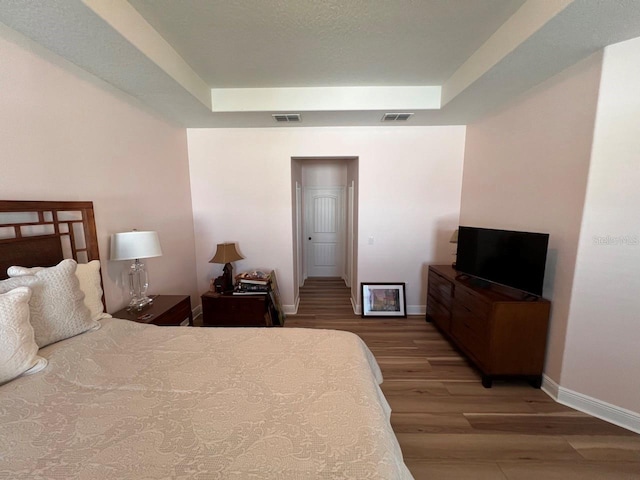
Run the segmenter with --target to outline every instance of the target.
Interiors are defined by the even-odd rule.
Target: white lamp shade
[[[111,238],[110,260],[129,260],[156,257],[162,255],[162,252],[157,232],[153,231],[133,231],[113,234]]]

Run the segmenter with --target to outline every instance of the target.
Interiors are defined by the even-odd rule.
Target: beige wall
[[[191,183],[196,236],[196,250],[199,287],[204,288],[212,276],[219,275],[221,267],[205,263],[211,256],[216,243],[223,241],[238,241],[246,259],[235,263],[237,268],[274,267],[277,271],[285,308],[293,309],[294,302],[291,166],[291,157],[359,157],[359,210],[358,281],[403,281],[407,283],[407,304],[411,311],[424,311],[426,292],[425,263],[450,262],[448,239],[458,222],[465,127],[451,127],[363,127],[234,129],[188,129],[188,136]],[[374,237],[374,244],[368,245],[368,237]]]
[[[503,110],[468,126],[463,179],[460,223],[466,225],[550,233],[550,243],[543,295],[553,301],[545,373],[558,383],[561,375],[576,257],[589,166],[601,66],[601,55],[597,54],[583,61],[537,87]]]
[[[635,412],[635,430],[640,432],[640,349],[638,343],[640,332],[640,217],[638,210],[640,203],[640,137],[638,129],[640,122],[640,38],[605,48],[603,68],[591,163],[569,320],[564,368],[562,374],[562,386],[571,390]],[[625,424],[626,414],[618,412],[618,422]]]
[[[158,230],[164,255],[147,261],[151,284],[150,293],[181,293],[193,295],[192,301],[198,301],[194,271],[194,242],[185,129],[172,126],[143,110],[135,101],[0,24],[0,57],[3,63],[0,78],[0,143],[2,147],[0,183],[0,198],[10,200],[90,200],[94,202],[108,311],[118,310],[125,302],[129,292],[121,287],[121,273],[128,267],[127,262],[108,262],[108,240],[112,233],[134,229]]]

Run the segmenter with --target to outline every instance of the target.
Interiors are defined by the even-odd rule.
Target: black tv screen
[[[549,235],[541,233],[535,233],[460,226],[458,236],[456,267],[458,271],[478,278],[521,290],[534,295],[541,296],[543,285]]]

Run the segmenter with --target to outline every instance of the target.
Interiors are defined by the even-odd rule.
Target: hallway
[[[295,319],[333,319],[349,317],[354,315],[350,299],[350,290],[345,284],[344,280],[338,277],[311,277],[306,279],[304,286],[300,288],[300,302],[297,314]]]

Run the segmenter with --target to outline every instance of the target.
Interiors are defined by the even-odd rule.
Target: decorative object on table
[[[456,229],[452,234],[450,239],[449,242],[449,243],[453,244],[457,244],[458,242],[458,229]],[[452,266],[455,270],[456,266],[456,260],[453,261]],[[452,255],[455,257],[457,257],[457,252],[454,252]]]
[[[250,284],[239,282],[234,286],[233,295],[265,295],[269,293],[270,289],[270,285],[268,284],[264,285]]]
[[[243,259],[244,257],[238,253],[235,243],[223,243],[221,244],[217,244],[217,249],[215,255],[208,263],[213,263],[224,264],[223,275],[215,279],[216,293],[229,292],[233,290],[233,269],[231,262]],[[222,292],[217,291],[221,288]]]
[[[242,272],[235,276],[235,280],[236,280],[233,293],[235,295],[268,294],[270,290],[270,284],[271,278],[269,274],[261,270],[251,270],[253,271]]]
[[[406,304],[405,283],[361,283],[362,313],[362,317],[406,317]]]
[[[128,273],[129,281],[129,287],[131,298],[129,305],[130,309],[140,310],[146,305],[152,303],[152,300],[146,295],[149,283],[148,274],[143,263],[140,262],[140,259],[162,256],[162,252],[157,232],[153,231],[140,231],[134,230],[129,232],[115,233],[111,238],[110,260],[114,261],[127,260],[133,260]]]
[[[235,277],[237,283],[251,284],[260,285],[268,285],[271,279],[271,275],[261,270],[254,270],[240,273]]]

